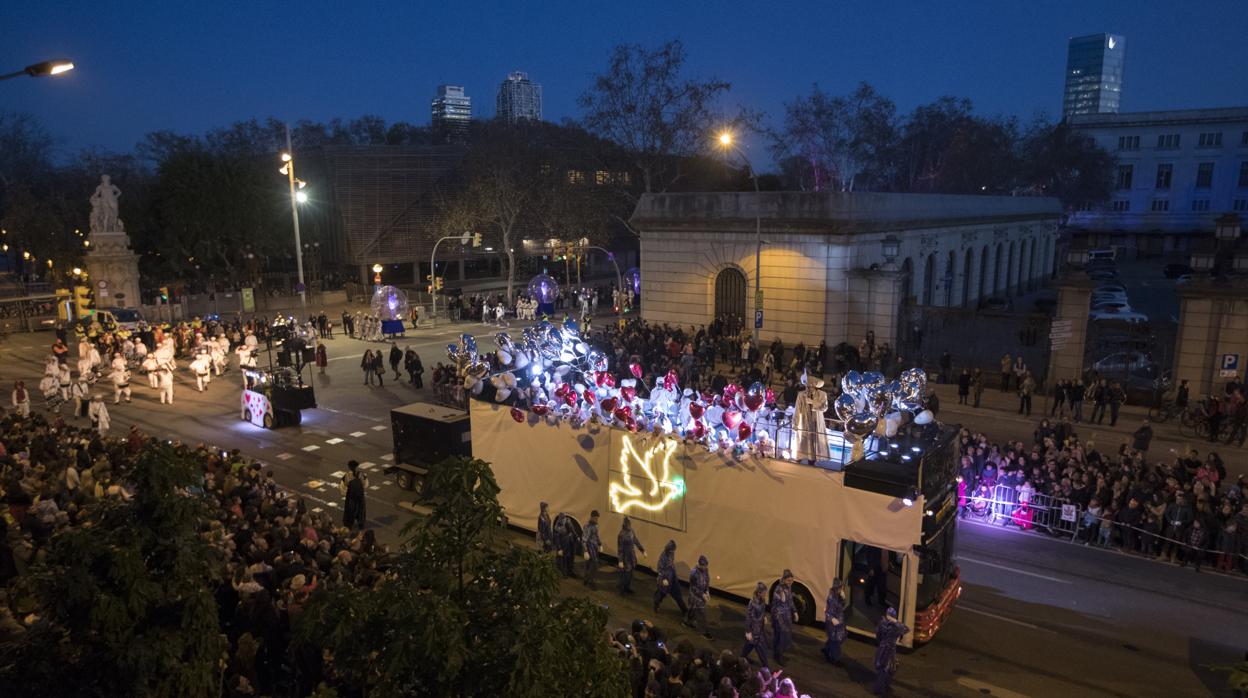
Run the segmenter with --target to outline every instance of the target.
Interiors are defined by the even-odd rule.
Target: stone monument
[[[118,202],[121,192],[111,181],[109,175],[102,175],[100,184],[90,198],[92,208],[90,218],[90,246],[85,260],[89,282],[95,295],[97,308],[140,306],[138,257],[130,248],[129,239],[124,230],[124,223],[118,216]]]

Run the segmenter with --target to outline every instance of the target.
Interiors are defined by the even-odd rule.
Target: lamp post
[[[284,163],[279,172],[287,176],[290,190],[292,216],[296,257],[298,289],[301,307],[301,314],[306,317],[306,290],[302,257],[298,211],[298,204],[307,201],[307,195],[302,190],[307,183],[296,178],[292,150],[290,133],[288,124],[285,124],[285,131],[287,150],[281,154],[281,159]]]
[[[436,251],[441,242],[448,240],[458,240],[464,246],[471,244],[473,248],[481,247],[481,233],[471,233],[466,231],[460,235],[440,237],[435,243],[431,251],[430,274],[430,285],[431,307],[430,319],[431,325],[436,327],[436,294],[437,290],[436,259]]]
[[[756,172],[747,155],[734,142],[733,134],[727,131],[723,131],[719,134],[717,139],[720,146],[725,152],[734,151],[740,156],[749,169],[756,195],[755,203],[756,231],[755,276],[755,308],[756,312],[763,310],[760,303],[761,287],[761,248],[763,242],[761,236],[761,196]],[[753,339],[756,351],[760,346],[760,322],[754,322]]]
[[[70,61],[61,59],[40,62],[28,66],[23,69],[10,73],[0,75],[0,81],[6,80],[22,76],[39,77],[60,75],[74,69],[74,64]]]

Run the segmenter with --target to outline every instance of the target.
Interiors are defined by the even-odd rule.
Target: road
[[[1042,537],[962,523],[957,549],[965,587],[959,608],[933,641],[903,656],[896,686],[898,696],[1216,696],[1223,679],[1200,665],[1233,661],[1248,649],[1248,578],[1202,573]],[[358,362],[366,344],[342,337],[327,342],[330,364],[327,374],[315,376],[319,409],[305,412],[303,425],[269,432],[240,421],[237,370],[214,381],[205,393],[197,393],[188,371],[179,371],[174,408],[162,407],[146,382],[134,381],[134,403],[111,407],[114,434],[123,434],[133,424],[158,437],[236,448],[274,470],[280,483],[310,500],[312,509],[337,511],[341,500],[335,484],[348,459],[360,460],[370,472],[368,519],[384,540],[394,541],[410,513],[399,505],[411,497],[379,471],[392,458],[388,409],[428,394],[388,380],[383,388],[363,387]],[[870,642],[852,640],[846,644],[846,668],[829,668],[818,655],[822,634],[812,628],[799,631],[787,670],[802,691],[815,696],[868,695],[872,675]],[[50,333],[12,335],[0,342],[0,380],[37,382],[51,338]],[[613,628],[639,617],[653,617],[646,594],[653,581],[638,579],[639,596],[625,600],[614,594],[610,573],[604,569],[598,591],[589,592],[578,582],[565,583],[566,594],[588,594],[609,607]],[[477,334],[484,352],[495,329],[470,324],[422,331],[399,344],[419,351],[428,372],[444,357],[445,345],[464,331]],[[714,649],[740,649],[744,608],[740,601],[715,597],[710,608]],[[677,639],[686,637],[670,605],[653,619]],[[111,386],[100,386],[111,402]]]

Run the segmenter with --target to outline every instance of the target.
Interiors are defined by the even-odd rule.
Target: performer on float
[[[805,388],[798,396],[795,402],[793,418],[793,457],[798,460],[809,460],[813,463],[822,460],[829,460],[829,442],[824,418],[824,414],[828,406],[828,396],[822,389],[824,382],[817,378],[811,379],[804,371],[801,381]]]

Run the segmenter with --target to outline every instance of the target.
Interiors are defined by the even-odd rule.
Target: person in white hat
[[[93,396],[91,404],[88,410],[88,415],[97,431],[101,437],[106,437],[110,426],[110,417],[105,403],[104,403],[102,395],[97,394]]]

